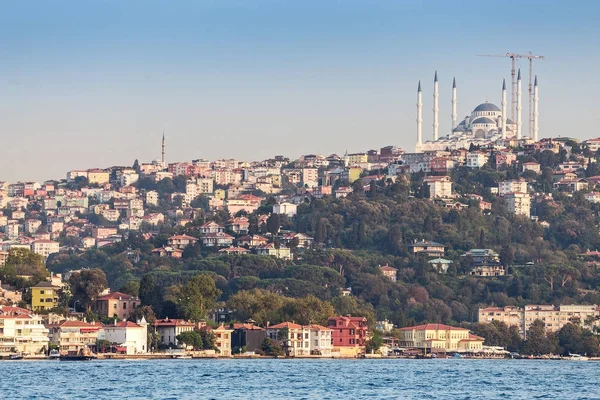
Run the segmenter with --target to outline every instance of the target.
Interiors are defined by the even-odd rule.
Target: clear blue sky
[[[437,68],[440,79],[440,132],[444,134],[450,130],[450,92],[452,77],[457,76],[459,116],[464,116],[485,99],[499,104],[502,78],[510,79],[510,59],[475,57],[479,53],[534,52],[547,57],[535,65],[540,82],[540,136],[568,135],[580,138],[600,136],[598,106],[600,50],[600,1],[448,1],[304,0],[176,1],[127,0],[20,1],[3,2],[0,14],[0,124],[3,140],[0,161],[0,180],[38,180],[63,177],[71,169],[133,164],[134,159],[147,162],[159,156],[161,131],[165,128],[167,139],[167,161],[228,157],[259,160],[280,153],[294,158],[304,153],[331,154],[366,150],[392,144],[412,150],[415,142],[415,95],[418,79],[424,82],[424,137],[431,138],[432,78]]]

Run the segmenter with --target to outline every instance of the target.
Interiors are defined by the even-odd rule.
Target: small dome
[[[515,124],[515,122],[508,118],[507,119],[507,124]]]
[[[471,122],[471,124],[494,124],[497,123],[493,120],[489,118],[485,117],[480,117]]]
[[[479,105],[472,111],[475,112],[479,112],[488,111],[501,112],[501,110],[495,105],[491,103],[486,102]]]

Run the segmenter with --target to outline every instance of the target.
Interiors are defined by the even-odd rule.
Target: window
[[[45,291],[44,290],[40,290],[40,294],[45,294]]]
[[[127,303],[124,302],[123,305],[123,309],[126,309],[127,307]]]

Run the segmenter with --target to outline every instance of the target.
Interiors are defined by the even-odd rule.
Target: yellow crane
[[[528,129],[530,139],[532,136],[532,113],[533,89],[532,85],[533,71],[533,60],[536,59],[544,60],[545,56],[533,55],[530,51],[529,54],[506,53],[503,55],[477,54],[477,56],[490,57],[507,57],[511,59],[512,66],[511,71],[511,120],[515,121],[516,94],[516,82],[515,78],[516,72],[516,59],[529,59],[529,64],[528,103],[529,109],[529,125]]]

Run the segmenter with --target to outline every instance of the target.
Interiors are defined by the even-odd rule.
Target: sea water
[[[0,361],[0,399],[276,399],[548,399],[600,399],[600,386],[598,382],[600,362],[586,362],[529,360],[487,360],[445,359],[423,360],[391,359],[368,360],[296,359],[275,359],[213,360],[200,359],[196,360],[104,360],[84,362],[38,361]]]

